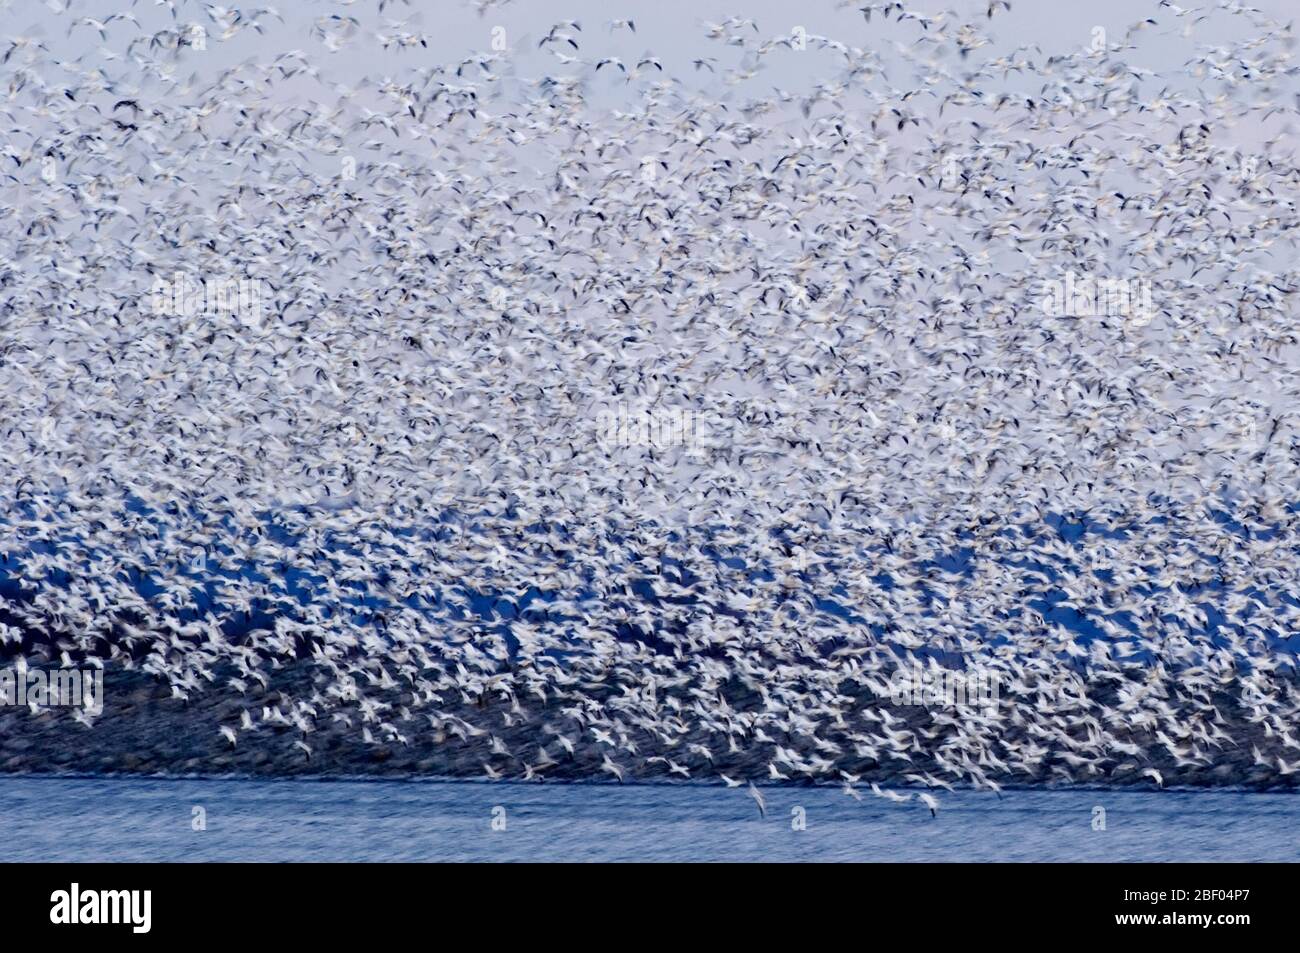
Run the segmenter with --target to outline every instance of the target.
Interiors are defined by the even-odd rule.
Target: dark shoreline
[[[598,743],[558,707],[518,694],[529,715],[505,724],[513,706],[499,695],[441,705],[433,717],[413,704],[412,693],[396,688],[366,693],[392,706],[389,717],[407,741],[363,742],[357,708],[318,709],[309,731],[278,721],[263,721],[262,713],[312,697],[322,672],[303,659],[277,671],[267,688],[251,680],[246,695],[224,686],[224,676],[189,700],[173,698],[167,681],[140,670],[109,664],[104,673],[104,710],[91,729],[73,719],[73,710],[0,707],[0,775],[102,778],[126,777],[232,779],[407,780],[485,780],[487,762],[506,780],[522,781],[530,763],[541,782],[618,782],[600,766],[608,753],[624,768],[624,783],[720,783],[719,773],[741,782],[768,783],[768,746],[729,754],[719,749],[712,767],[692,762],[690,780],[671,774],[664,763],[646,764],[644,759],[655,754],[653,735],[636,735],[639,758]],[[1121,772],[1124,759],[1116,758],[1103,775],[1066,784],[1050,772],[1050,755],[1038,774],[988,772],[989,778],[1009,790],[1155,790],[1157,785],[1140,771],[1156,767],[1167,789],[1300,792],[1300,773],[1288,775],[1252,764],[1252,745],[1271,753],[1278,745],[1256,726],[1239,718],[1227,728],[1239,744],[1219,750],[1214,764],[1179,767],[1152,737],[1129,735],[1144,753],[1135,766]],[[905,776],[918,770],[905,762],[882,763],[856,756],[848,744],[832,770],[813,777],[794,775],[781,785],[841,784],[840,769],[861,777],[860,783],[915,787]],[[932,728],[926,709],[894,709],[907,725],[920,729]],[[257,727],[239,732],[233,749],[217,728],[237,725],[246,709]],[[739,690],[728,701],[739,709],[756,701]],[[573,756],[553,742],[554,733],[575,741]],[[538,745],[544,743],[555,764],[539,768]],[[511,755],[492,754],[492,737],[500,739]],[[719,746],[704,734],[683,739]],[[334,720],[335,711],[350,715],[351,725]],[[463,732],[465,723],[482,727],[479,734]],[[682,746],[665,753],[682,760]],[[782,738],[781,743],[797,749],[796,739]],[[606,700],[616,700],[618,692],[610,686]],[[957,790],[971,786],[950,778]],[[310,759],[297,743],[311,747]],[[864,704],[889,704],[867,698]]]
[[[59,772],[35,771],[0,771],[0,778],[59,781],[138,781],[223,783],[288,781],[310,783],[367,784],[377,782],[408,785],[431,784],[480,784],[486,787],[501,785],[594,786],[612,788],[688,788],[695,787],[726,788],[721,780],[704,778],[687,780],[663,777],[639,777],[622,782],[604,777],[540,777],[532,781],[514,777],[493,780],[485,776],[460,776],[393,774],[372,775],[203,773]],[[1109,792],[1187,794],[1211,793],[1272,796],[1300,794],[1300,786],[1203,785],[1199,786],[1168,785],[1158,790],[1151,784],[1066,784],[1052,783],[1032,784],[1009,782],[1001,786],[1005,794],[1032,792],[1048,793]],[[807,788],[841,788],[844,782],[807,780],[775,781],[759,779],[753,783],[762,790],[793,790]],[[934,790],[912,782],[888,783],[889,788],[904,791]],[[958,793],[974,793],[970,785],[954,784]],[[868,794],[868,788],[858,787],[859,793]]]

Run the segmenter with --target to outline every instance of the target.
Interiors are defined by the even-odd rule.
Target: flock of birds
[[[897,2],[846,7],[853,27],[834,37],[738,17],[700,25],[702,56],[612,55],[642,41],[645,23],[564,21],[500,50],[488,46],[460,62],[434,63],[411,4],[342,2],[267,55],[204,71],[202,58],[244,34],[287,30],[281,13],[170,0],[95,19],[71,2],[61,12],[74,39],[102,47],[62,60],[40,34],[7,39],[0,219],[0,647],[8,658],[146,670],[184,701],[211,691],[248,699],[240,718],[210,728],[216,746],[256,745],[262,731],[292,732],[305,759],[322,724],[341,725],[369,746],[403,746],[422,736],[477,749],[487,778],[543,778],[576,759],[600,778],[720,780],[765,803],[757,781],[813,781],[938,811],[938,790],[1023,784],[1293,783],[1300,770],[1296,374],[1297,87],[1293,28],[1234,0],[1150,4],[1126,24],[1043,48],[999,43],[1011,3],[926,15]],[[1085,308],[1045,314],[1041,288],[1067,275],[1149,280],[1156,312],[1148,324]],[[150,309],[150,288],[173,277],[254,279],[266,290],[259,318]],[[1001,691],[988,706],[894,706],[890,680],[911,666],[992,673]],[[623,447],[598,438],[596,420],[625,405],[686,410],[709,423],[689,445]],[[345,49],[396,64],[393,74],[345,85],[328,75],[332,53]],[[269,705],[256,700],[285,671],[309,669],[314,689]],[[507,25],[514,7],[483,5]]]

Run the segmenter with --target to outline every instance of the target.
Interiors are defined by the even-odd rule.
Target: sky
[[[226,41],[216,39],[221,31],[208,13],[224,7],[191,0],[176,0],[174,19],[165,0],[0,0],[4,37],[36,36],[58,57],[109,70],[121,65],[102,53],[121,55],[140,31],[123,19],[108,24],[103,38],[94,26],[72,23],[88,16],[102,22],[113,13],[130,12],[147,32],[199,23],[209,31],[206,51],[186,50],[179,69],[202,80],[249,58],[265,60],[292,48],[304,50],[328,79],[344,83],[416,66],[452,62],[494,49],[494,40],[504,39],[521,72],[531,75],[557,63],[536,45],[554,23],[572,19],[581,23],[581,57],[617,56],[630,61],[652,51],[674,75],[708,72],[691,68],[695,58],[716,56],[725,64],[731,52],[704,37],[708,25],[736,16],[754,20],[764,38],[802,29],[886,54],[894,42],[912,43],[923,31],[916,23],[863,19],[861,2],[766,0],[669,0],[611,3],[606,0],[510,0],[478,10],[482,0],[351,0],[347,1],[283,0],[271,5],[285,21],[282,26],[272,13],[257,16],[263,32],[245,28]],[[1178,17],[1155,0],[1094,0],[1085,4],[1058,0],[1014,0],[1012,16],[999,8],[993,18],[995,40],[1009,48],[1036,43],[1046,55],[1087,48],[1100,28],[1116,43],[1131,25],[1149,16],[1157,21],[1143,43],[1144,67],[1169,66],[1196,42],[1219,44],[1239,32],[1234,18],[1209,3],[1185,6],[1210,14],[1191,39],[1180,34],[1199,14]],[[774,85],[793,86],[802,80],[826,78],[830,72],[815,51],[809,56],[786,55],[764,74]],[[310,34],[314,21],[333,15],[358,18],[362,30],[336,53]],[[952,9],[963,17],[985,15],[987,0],[914,0],[907,8],[932,16]],[[427,47],[384,52],[373,39],[374,32],[394,33],[394,23],[426,37]],[[1256,0],[1254,7],[1285,21],[1297,10],[1292,0]],[[237,6],[250,16],[269,5],[258,2]],[[608,26],[613,19],[632,20],[636,31]]]

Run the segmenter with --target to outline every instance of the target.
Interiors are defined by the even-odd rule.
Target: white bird
[[[880,798],[888,800],[894,803],[905,803],[911,800],[912,794],[901,794],[891,789],[881,789],[876,782],[872,782],[870,786],[874,795]]]

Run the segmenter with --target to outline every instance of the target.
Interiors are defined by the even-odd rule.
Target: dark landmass
[[[321,672],[306,661],[281,668],[266,688],[254,680],[245,695],[217,688],[188,699],[174,698],[166,681],[143,671],[111,665],[105,671],[103,710],[91,728],[75,720],[72,708],[0,707],[0,772],[103,775],[454,777],[486,778],[485,763],[508,779],[614,780],[602,766],[608,754],[623,769],[625,781],[683,780],[664,762],[645,762],[658,753],[690,766],[690,780],[718,783],[720,776],[766,783],[773,744],[763,743],[730,753],[724,739],[699,729],[666,750],[652,733],[634,729],[627,734],[639,754],[610,748],[577,722],[570,702],[548,705],[533,695],[526,702],[522,680],[517,701],[499,692],[471,702],[447,700],[434,714],[415,705],[410,691],[370,689],[366,696],[388,706],[383,718],[402,738],[362,739],[363,720],[355,707],[319,711],[309,730],[277,720],[275,712],[312,695]],[[1238,700],[1224,698],[1218,709],[1241,716],[1220,725],[1237,743],[1223,745],[1210,764],[1179,765],[1158,739],[1136,732],[1123,737],[1142,749],[1137,757],[1118,756],[1096,772],[1074,771],[1078,786],[1156,788],[1145,768],[1159,770],[1165,787],[1238,787],[1277,791],[1300,790],[1300,773],[1288,774],[1255,763],[1253,745],[1276,762],[1279,739],[1245,718]],[[806,774],[792,770],[789,783],[842,783],[841,770],[860,776],[861,783],[906,784],[917,768],[889,752],[880,761],[855,755],[853,742],[831,728],[825,736],[844,747],[832,770]],[[1060,748],[1053,748],[1037,772],[986,770],[988,778],[1005,787],[1066,787]],[[934,709],[901,707],[868,696],[861,704],[886,708],[933,751],[944,741],[943,724],[933,721]],[[738,711],[761,709],[761,696],[737,683],[726,699]],[[234,747],[218,732],[219,725],[236,726],[247,709],[256,727],[239,732]],[[628,703],[625,692],[607,686],[592,693],[614,708]],[[683,753],[694,742],[713,752],[713,768]],[[797,738],[776,738],[787,749],[809,755]],[[558,734],[574,740],[573,755],[554,741]],[[918,753],[917,762],[933,773],[930,759]],[[492,751],[494,736],[510,753]],[[352,724],[334,718],[335,711],[347,715]],[[970,782],[949,776],[958,789]],[[540,744],[554,763],[539,754]]]

